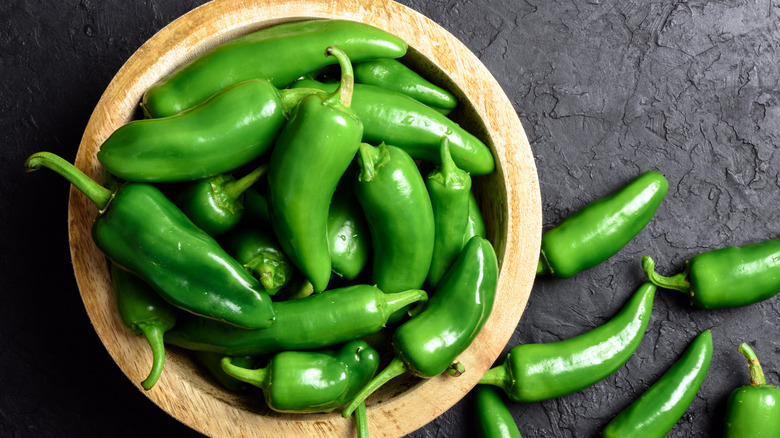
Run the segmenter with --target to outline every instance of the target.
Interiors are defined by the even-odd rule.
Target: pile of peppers
[[[261,394],[258,400],[277,412],[340,412],[346,417],[356,414],[357,436],[367,436],[366,398],[389,380],[406,372],[422,379],[468,371],[456,358],[470,345],[491,314],[498,281],[498,262],[472,189],[472,179],[494,172],[495,160],[486,144],[448,117],[458,104],[456,97],[403,64],[408,45],[396,36],[364,24],[336,19],[283,23],[225,42],[174,71],[147,90],[140,104],[145,117],[120,126],[101,146],[97,158],[107,172],[103,186],[60,157],[43,151],[30,156],[24,165],[30,170],[46,167],[62,175],[98,207],[91,235],[109,264],[119,318],[130,331],[147,339],[154,355],[150,373],[139,385],[149,391],[163,375],[166,344],[191,351],[193,359],[226,391]],[[689,293],[693,304],[708,309],[750,305],[780,292],[780,239],[698,255],[687,263],[685,271],[671,278],[658,275],[650,256],[641,260],[647,279],[612,320],[577,337],[555,343],[515,345],[500,364],[486,372],[473,393],[477,436],[520,437],[520,431],[506,403],[537,402],[584,390],[620,369],[638,348],[649,322],[657,287]],[[669,188],[664,175],[651,169],[609,196],[596,200],[543,234],[537,274],[565,280],[610,259],[651,221]],[[604,427],[603,436],[664,436],[682,416],[697,393],[712,360],[712,334],[706,329],[652,387]],[[740,349],[750,363],[751,385],[736,389],[728,401],[727,436],[775,436],[780,426],[780,394],[764,377],[753,350],[745,343]],[[735,292],[737,283],[751,283],[751,292]]]

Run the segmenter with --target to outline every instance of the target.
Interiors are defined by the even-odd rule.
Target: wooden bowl
[[[118,72],[99,101],[86,128],[76,159],[76,166],[100,182],[104,171],[95,156],[102,142],[117,128],[137,116],[138,105],[145,90],[180,64],[229,39],[268,26],[292,20],[337,18],[364,22],[402,37],[411,48],[404,61],[427,77],[453,91],[460,98],[460,108],[452,117],[491,147],[498,169],[490,175],[474,178],[474,188],[500,263],[500,280],[493,314],[471,346],[458,359],[468,370],[459,378],[443,375],[427,380],[408,377],[396,378],[367,400],[370,433],[373,437],[406,435],[433,420],[466,395],[501,353],[517,325],[526,304],[534,280],[541,239],[541,202],[535,164],[524,130],[508,98],[486,68],[460,41],[435,23],[411,9],[388,0],[216,0],[195,9],[165,27],[141,47]],[[268,410],[261,398],[234,395],[218,387],[182,350],[169,348],[162,377],[153,389],[145,393],[152,401],[181,422],[206,435],[225,437],[286,436],[354,436],[354,421],[335,413],[297,415],[281,414]],[[116,312],[106,259],[93,243],[89,229],[98,211],[85,197],[73,188],[70,193],[69,216],[70,245],[76,279],[89,317],[107,350],[135,386],[146,377],[152,360],[146,341],[131,334],[122,324]]]

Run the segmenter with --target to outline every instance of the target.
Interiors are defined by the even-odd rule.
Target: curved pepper
[[[479,383],[495,385],[503,389],[513,402],[534,402],[564,396],[584,389],[602,380],[624,365],[633,354],[643,338],[651,313],[656,287],[646,282],[636,292],[620,312],[607,323],[588,332],[567,340],[544,344],[526,344],[513,347],[502,364],[487,371]]]
[[[395,59],[383,59],[356,63],[354,69],[356,83],[371,85],[402,93],[446,115],[457,106],[457,99],[453,94],[423,78],[420,74]]]
[[[110,260],[144,280],[167,301],[177,307],[195,314],[247,328],[262,328],[270,326],[274,320],[274,312],[270,298],[256,279],[222,249],[213,238],[198,228],[156,187],[143,183],[125,183],[114,193],[96,183],[70,163],[51,153],[39,152],[28,158],[24,165],[29,171],[43,167],[50,168],[64,177],[96,204],[100,212],[92,225],[92,238],[96,245]]]
[[[262,330],[246,330],[202,318],[182,316],[175,327],[165,334],[165,342],[188,349],[218,352],[228,355],[260,355],[285,350],[297,350],[321,348],[358,338],[381,331],[392,313],[409,305],[427,299],[427,294],[421,290],[413,290],[389,294],[385,294],[373,285],[353,285],[298,299],[273,303],[277,317],[272,326]]]
[[[496,255],[489,241],[475,236],[468,243],[438,286],[423,310],[398,327],[391,338],[395,356],[385,368],[361,390],[344,410],[343,415],[348,418],[358,405],[386,382],[406,372],[418,377],[431,378],[448,370],[456,359],[471,343],[478,334],[492,311],[498,279],[498,269]]]
[[[635,436],[663,438],[667,434],[682,416],[691,404],[705,378],[711,362],[713,346],[711,331],[706,330],[696,337],[682,357],[654,384],[638,399],[614,418],[603,430],[602,436],[606,438]]]
[[[274,411],[298,413],[329,412],[343,405],[366,383],[374,376],[379,364],[379,354],[364,341],[356,340],[347,343],[336,350],[298,351],[284,351],[275,355],[265,368],[253,369],[243,368],[232,364],[230,356],[222,359],[222,368],[228,375],[261,388],[268,406]]]
[[[375,27],[354,21],[340,20],[309,20],[281,24],[260,30],[224,43],[205,53],[179,68],[148,89],[143,97],[142,107],[146,113],[153,117],[164,117],[172,115],[203,102],[218,91],[235,83],[256,78],[267,80],[279,89],[285,87],[301,76],[335,62],[334,58],[324,58],[320,56],[325,47],[339,45],[354,62],[374,59],[402,57],[406,52],[408,46],[402,39]]]
[[[518,428],[498,389],[487,385],[477,385],[473,390],[473,409],[475,414],[476,432],[478,438],[522,438]]]
[[[595,201],[577,212],[552,229],[543,234],[537,275],[548,274],[560,278],[567,278],[601,263],[617,253],[646,226],[655,214],[668,190],[668,182],[658,171],[647,171],[613,194]]]
[[[469,193],[469,200],[468,207],[469,213],[465,232],[463,238],[463,246],[474,236],[486,237],[487,235],[483,218],[477,201],[473,191]]]
[[[147,378],[140,383],[145,390],[151,389],[159,379],[163,370],[165,355],[165,347],[163,341],[163,334],[174,326],[177,319],[177,310],[166,302],[147,284],[133,274],[119,268],[113,262],[110,267],[112,287],[115,293],[118,313],[125,326],[131,330],[135,335],[143,335],[147,340],[151,348],[153,356],[153,362],[151,370]]]
[[[363,142],[377,144],[384,142],[403,149],[414,158],[436,163],[440,162],[440,148],[441,138],[446,135],[449,139],[452,157],[458,167],[474,175],[483,175],[491,173],[495,168],[495,161],[489,148],[480,140],[443,114],[401,93],[366,84],[355,84],[352,103],[352,107],[364,125]],[[300,80],[293,84],[293,88],[319,89],[326,91],[333,90],[335,85],[311,80]]]
[[[768,384],[765,377],[761,366],[754,352],[747,343],[742,343],[738,350],[746,357],[750,370],[750,384],[735,388],[728,397],[725,417],[724,438],[751,438],[776,437],[780,431],[780,388],[775,385]]]
[[[343,178],[340,182],[331,202],[328,215],[328,236],[330,255],[333,274],[339,279],[351,281],[357,278],[367,264],[371,251],[370,232],[363,212],[355,196],[351,179]]]
[[[353,81],[351,65],[344,52],[337,48],[329,47],[324,55],[337,57],[342,70],[342,79],[337,90],[327,95],[310,95],[297,105],[292,116],[280,133],[272,152],[268,180],[268,195],[269,209],[274,230],[284,251],[312,284],[316,293],[326,290],[331,274],[331,264],[327,234],[329,205],[339,182],[357,153],[363,130],[361,122],[350,108]]]
[[[676,290],[690,295],[692,304],[705,309],[731,308],[750,305],[770,298],[780,292],[780,239],[774,239],[737,247],[728,247],[698,254],[686,262],[684,271],[671,277],[665,277],[655,273],[655,263],[649,255],[642,258],[643,268],[650,281],[662,288]]]

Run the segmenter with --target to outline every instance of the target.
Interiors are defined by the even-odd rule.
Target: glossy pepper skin
[[[542,237],[541,251],[537,275],[547,274],[559,278],[567,278],[603,262],[618,252],[646,226],[653,217],[668,190],[668,183],[664,176],[656,171],[647,171],[613,194],[593,202],[566,219],[556,227],[544,233]]]
[[[602,380],[624,365],[633,354],[643,338],[651,313],[656,287],[648,282],[641,286],[618,314],[605,324],[588,332],[567,340],[543,344],[524,344],[513,347],[502,364],[487,371],[479,383],[497,386],[505,391],[510,400],[517,402],[535,402],[567,395],[584,389]]]
[[[372,393],[388,381],[406,372],[418,377],[430,378],[447,371],[456,359],[472,342],[479,333],[492,311],[498,280],[498,267],[495,252],[489,241],[478,236],[470,240],[431,296],[424,309],[397,328],[392,337],[392,345],[395,355],[386,368],[361,390],[344,410],[343,415],[347,417]]]
[[[371,85],[402,93],[446,115],[456,107],[458,102],[456,97],[447,90],[432,83],[413,70],[396,59],[381,59],[354,64],[355,79],[356,83]]]
[[[728,247],[698,254],[686,262],[684,271],[671,277],[665,277],[655,273],[655,263],[649,255],[642,258],[643,268],[650,281],[663,288],[677,290],[690,295],[691,303],[701,308],[708,309],[731,308],[745,306],[769,299],[780,292],[780,238],[742,246]]]
[[[758,438],[777,437],[780,433],[780,388],[767,382],[755,352],[744,342],[739,348],[740,352],[745,355],[750,369],[750,384],[734,389],[728,397],[725,418],[724,437],[731,438]]]
[[[146,113],[155,118],[170,116],[203,102],[218,91],[235,83],[256,78],[265,80],[279,88],[285,87],[301,76],[324,66],[335,63],[335,58],[321,58],[322,51],[329,46],[340,46],[354,62],[384,58],[398,58],[406,53],[407,45],[402,39],[372,26],[353,21],[339,20],[310,20],[282,24],[267,28],[236,38],[214,48],[181,67],[148,89],[144,95],[142,105]]]
[[[488,385],[478,385],[472,390],[473,396],[473,410],[475,415],[476,435],[479,438],[522,438],[517,426],[498,389]]]
[[[92,225],[92,237],[97,247],[114,263],[140,277],[172,305],[198,315],[247,328],[266,328],[274,322],[274,311],[270,298],[256,279],[222,249],[213,238],[198,228],[155,186],[144,183],[126,183],[113,193],[96,183],[70,163],[51,153],[39,152],[29,157],[24,166],[29,170],[48,167],[64,177],[96,204],[100,212]]]
[[[486,237],[487,235],[483,217],[479,208],[479,205],[473,192],[473,191],[469,193],[469,199],[468,208],[469,212],[465,232],[463,238],[463,246],[474,236]]]
[[[367,220],[373,249],[372,280],[382,291],[388,293],[421,288],[426,279],[432,258],[435,230],[432,204],[424,181],[413,159],[401,149],[383,144],[375,147],[364,143],[360,145],[357,161],[360,170],[354,186],[355,193]]]
[[[203,318],[182,316],[175,327],[166,333],[165,342],[192,350],[212,351],[228,355],[259,355],[286,350],[297,350],[322,348],[378,332],[383,328],[392,313],[410,304],[427,299],[427,294],[421,290],[413,290],[390,294],[385,294],[373,285],[355,285],[331,290],[304,298],[273,303],[277,317],[271,328],[256,330],[245,330]]]
[[[458,167],[474,175],[483,175],[491,173],[495,168],[495,161],[489,148],[480,140],[443,114],[401,93],[366,84],[355,84],[352,107],[363,123],[364,128],[363,141],[367,143],[376,144],[384,142],[403,149],[414,158],[435,163],[440,161],[440,143],[443,135],[449,138],[452,157]],[[334,84],[327,84],[312,80],[299,80],[292,86],[329,91],[334,88]]]
[[[350,281],[354,280],[361,274],[368,263],[371,255],[371,242],[370,233],[366,219],[354,193],[351,178],[343,178],[336,191],[331,202],[328,215],[328,238],[332,270],[333,274],[340,280]]]
[[[366,383],[374,376],[379,364],[379,354],[363,340],[356,340],[347,343],[335,350],[299,351],[284,351],[275,355],[265,368],[255,369],[242,368],[231,363],[231,357],[222,358],[222,369],[232,376],[262,389],[268,406],[274,411],[297,413],[329,412],[343,405]]]
[[[442,140],[441,153],[441,165],[434,169],[426,178],[426,184],[432,203],[435,228],[435,234],[432,258],[427,278],[430,285],[435,287],[448,270],[451,264],[460,253],[464,245],[463,238],[469,219],[469,206],[471,190],[471,176],[466,172],[457,168],[450,155],[448,140],[445,136]]]
[[[350,108],[353,80],[350,61],[339,48],[329,47],[324,56],[338,58],[343,75],[338,89],[331,94],[308,96],[297,105],[290,119],[282,130],[272,152],[268,180],[268,198],[270,214],[274,230],[284,251],[313,285],[315,293],[325,291],[331,275],[331,264],[327,234],[329,205],[340,180],[357,153],[363,130],[361,122]]]
[[[271,149],[286,120],[286,104],[280,92],[265,80],[250,80],[229,86],[199,105],[179,114],[167,118],[135,120],[120,127],[110,135],[102,145],[97,155],[98,161],[111,173],[125,180],[137,182],[167,182],[192,181],[232,171],[259,157]]]
[[[179,312],[175,308],[163,300],[149,285],[133,274],[117,267],[113,262],[110,267],[112,287],[115,294],[118,313],[124,325],[136,335],[141,335],[146,338],[151,348],[153,357],[152,367],[147,378],[140,383],[145,390],[150,390],[157,382],[163,370],[165,355],[165,347],[163,341],[163,334],[174,326]]]
[[[638,399],[614,418],[605,428],[602,433],[602,437],[611,438],[637,436],[662,438],[669,432],[690,406],[705,378],[711,362],[713,346],[711,332],[706,330],[696,337],[682,357],[654,384]]]

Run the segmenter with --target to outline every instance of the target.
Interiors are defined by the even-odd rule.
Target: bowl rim
[[[500,273],[496,303],[491,316],[474,342],[459,358],[469,370],[457,379],[444,375],[421,381],[399,395],[380,402],[367,403],[371,436],[402,436],[418,429],[443,413],[465,396],[504,349],[521,317],[533,285],[541,240],[541,197],[535,163],[525,132],[511,103],[496,80],[474,54],[448,31],[413,9],[389,0],[347,0],[336,2],[324,0],[213,0],[194,9],[170,23],[145,42],[124,64],[106,88],[86,126],[76,157],[75,165],[98,182],[103,180],[103,168],[95,157],[100,145],[113,130],[130,120],[135,113],[144,90],[181,63],[220,43],[252,30],[288,21],[304,19],[344,19],[363,22],[400,36],[418,53],[444,73],[460,90],[483,122],[496,160],[496,177],[503,179],[506,191],[495,208],[506,208],[506,215],[495,219],[501,223],[501,230],[496,230],[492,239],[499,259]],[[72,186],[69,199],[68,224],[72,261],[80,293],[89,317],[103,345],[128,378],[151,400],[171,416],[195,430],[210,436],[258,436],[278,434],[317,434],[321,436],[351,436],[354,424],[337,413],[260,415],[250,411],[234,409],[220,390],[204,391],[198,376],[187,378],[173,372],[165,373],[152,391],[143,391],[138,383],[145,377],[151,357],[145,342],[125,329],[115,311],[105,257],[92,242],[90,226],[98,210]],[[174,354],[166,354],[166,369],[187,370],[187,362]],[[187,405],[179,402],[179,398],[187,398]],[[505,231],[503,241],[495,241]]]

